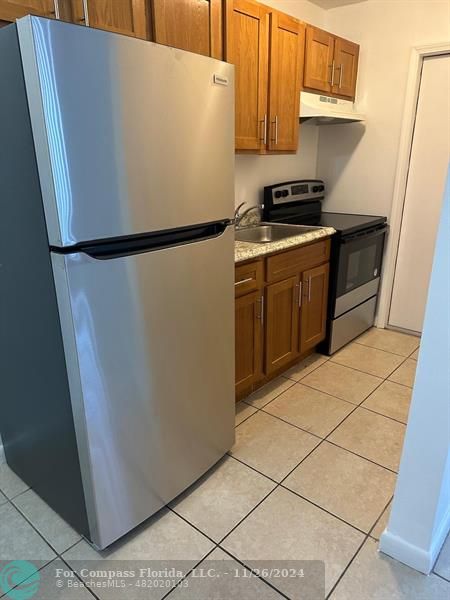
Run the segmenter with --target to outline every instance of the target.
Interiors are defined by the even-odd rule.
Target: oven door
[[[340,247],[337,271],[336,302],[333,316],[337,317],[377,294],[379,285],[384,244],[387,226],[383,225],[369,230],[342,237]]]

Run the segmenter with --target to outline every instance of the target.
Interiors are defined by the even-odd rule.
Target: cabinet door
[[[72,0],[72,11],[73,21],[77,23],[89,25],[91,27],[103,29],[131,36],[142,38],[148,38],[147,16],[146,9],[146,0]]]
[[[171,0],[151,0],[152,8],[153,41],[196,53],[221,59],[223,55],[222,30],[222,0],[179,0],[175,2]]]
[[[340,38],[336,38],[335,45],[334,59],[335,71],[334,84],[332,90],[334,94],[345,96],[351,98],[355,98],[359,50],[359,46],[352,42]]]
[[[332,70],[334,47],[334,36],[320,29],[307,25],[306,30],[305,61],[304,76],[303,83],[304,87],[328,93],[331,93],[331,86]]]
[[[329,264],[327,263],[318,267],[305,271],[302,275],[302,295],[301,308],[300,337],[300,352],[302,353],[312,348],[325,338],[326,332],[326,325],[328,294],[329,268]]]
[[[305,38],[304,25],[297,20],[281,13],[273,12],[271,16],[270,31],[270,68],[269,91],[269,122],[268,149],[274,151],[296,151],[298,144],[299,114],[300,87],[303,74],[303,65]]]
[[[288,364],[298,355],[298,351],[299,281],[297,276],[266,286],[266,338],[265,361],[265,371],[267,375]]]
[[[0,21],[11,22],[29,14],[47,17],[55,17],[55,4],[53,0],[0,0]]]
[[[252,385],[260,379],[262,372],[262,343],[263,305],[261,292],[254,292],[235,299],[235,370],[236,392],[237,396],[246,390],[250,390]]]
[[[246,0],[226,0],[226,51],[225,60],[235,65],[235,124],[236,150],[259,150],[266,145],[267,126],[268,50],[268,37],[269,9],[257,3]]]

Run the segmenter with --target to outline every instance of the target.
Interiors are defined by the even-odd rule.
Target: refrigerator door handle
[[[51,247],[52,251],[59,254],[66,254],[83,253],[97,260],[106,260],[169,248],[211,239],[221,236],[230,225],[229,220],[215,223],[200,225],[153,233],[82,243],[67,247]]]

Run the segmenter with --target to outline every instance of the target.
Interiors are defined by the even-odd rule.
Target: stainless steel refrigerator
[[[153,514],[201,476],[231,447],[234,437],[234,237],[231,223],[234,203],[234,100],[233,67],[223,62],[129,37],[37,17],[26,17],[0,31],[1,185],[1,374],[0,427],[8,463],[41,497],[97,547],[104,548]]]

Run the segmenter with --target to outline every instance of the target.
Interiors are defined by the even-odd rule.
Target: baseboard
[[[380,551],[421,572],[428,575],[433,568],[450,529],[450,506],[437,528],[432,544],[429,550],[425,550],[409,543],[402,538],[393,534],[387,528],[380,537],[380,543],[379,547]]]
[[[450,505],[446,511],[441,521],[435,529],[436,533],[433,537],[433,543],[430,551],[432,558],[432,569],[436,561],[444,543],[450,531]]]
[[[380,543],[379,547],[380,551],[397,560],[425,574],[429,574],[433,565],[430,552],[424,550],[407,542],[404,539],[392,534],[387,528],[380,537]]]

